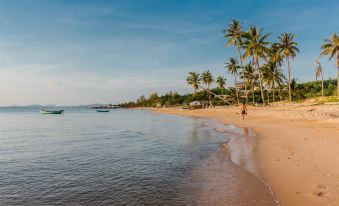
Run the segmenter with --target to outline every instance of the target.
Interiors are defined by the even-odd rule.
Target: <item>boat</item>
[[[40,109],[40,113],[43,114],[61,114],[65,111],[63,110],[50,110]]]
[[[110,112],[110,110],[105,110],[99,109],[101,110],[95,110],[98,112]]]

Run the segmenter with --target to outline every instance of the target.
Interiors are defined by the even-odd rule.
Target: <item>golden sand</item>
[[[185,110],[178,108],[166,108],[154,109],[155,112],[170,114],[195,116],[212,118],[216,119],[225,124],[232,124],[239,127],[245,127],[252,128],[260,137],[257,147],[258,151],[256,155],[262,173],[266,182],[269,182],[281,205],[296,206],[305,205],[309,206],[334,205],[339,205],[339,105],[331,104],[326,104],[322,105],[309,103],[301,104],[287,104],[289,103],[262,107],[248,106],[248,115],[243,121],[240,114],[240,107],[234,107],[194,110]]]

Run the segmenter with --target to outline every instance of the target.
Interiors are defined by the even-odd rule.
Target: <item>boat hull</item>
[[[110,112],[110,110],[95,110],[98,112]]]
[[[40,113],[43,114],[61,114],[65,111],[63,110],[40,110]]]

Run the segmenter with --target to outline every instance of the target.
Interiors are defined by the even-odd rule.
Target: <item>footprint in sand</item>
[[[318,197],[324,197],[326,196],[326,192],[325,192],[327,189],[327,187],[323,185],[318,185],[316,186],[317,190],[318,191],[313,192],[312,195]]]
[[[314,196],[320,197],[324,197],[325,196],[325,192],[320,191],[316,191],[312,193]]]

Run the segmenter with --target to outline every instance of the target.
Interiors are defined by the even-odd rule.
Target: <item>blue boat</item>
[[[110,112],[110,110],[103,110],[99,109],[101,110],[95,110],[98,112]]]

